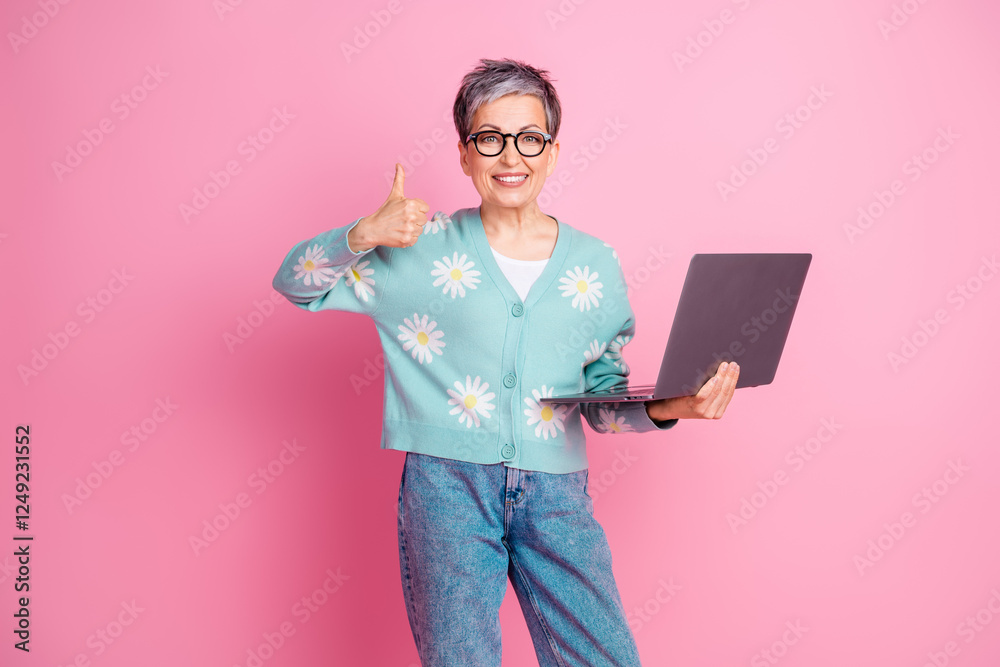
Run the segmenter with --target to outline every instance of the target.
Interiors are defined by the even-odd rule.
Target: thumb
[[[388,198],[389,200],[396,199],[404,199],[404,180],[405,174],[402,166],[398,163],[396,163],[395,168],[396,169],[393,183]]]

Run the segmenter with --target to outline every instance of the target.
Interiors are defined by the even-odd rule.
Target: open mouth
[[[515,176],[494,176],[492,177],[502,183],[509,184],[518,184],[523,182],[529,177],[525,174]]]

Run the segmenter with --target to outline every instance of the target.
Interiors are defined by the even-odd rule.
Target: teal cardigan
[[[634,336],[634,319],[617,255],[609,245],[558,220],[558,241],[544,270],[523,302],[495,262],[477,208],[466,208],[449,216],[436,212],[415,245],[408,248],[378,247],[358,254],[348,246],[347,235],[357,222],[325,232],[292,247],[273,280],[273,287],[295,305],[311,311],[331,309],[367,314],[375,322],[385,356],[385,383],[381,447],[483,464],[503,463],[516,468],[562,474],[588,468],[581,414],[596,431],[607,433],[637,432],[671,428],[677,420],[651,421],[642,402],[550,406],[538,402],[543,397],[623,385],[629,372],[621,350]]]

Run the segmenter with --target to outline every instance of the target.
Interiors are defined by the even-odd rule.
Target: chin
[[[493,198],[488,201],[494,205],[507,208],[521,208],[533,202],[535,198],[519,198],[514,199],[512,198]]]
[[[524,193],[509,191],[499,191],[491,188],[488,192],[488,196],[483,196],[483,200],[500,206],[519,207],[529,203],[535,200],[539,193],[533,192]]]

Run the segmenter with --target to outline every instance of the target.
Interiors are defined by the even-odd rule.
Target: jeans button
[[[501,451],[503,458],[508,459],[512,458],[515,453],[515,449],[513,445],[509,444],[505,444]]]
[[[513,373],[509,373],[503,377],[503,383],[506,388],[512,388],[516,383],[516,377]]]

